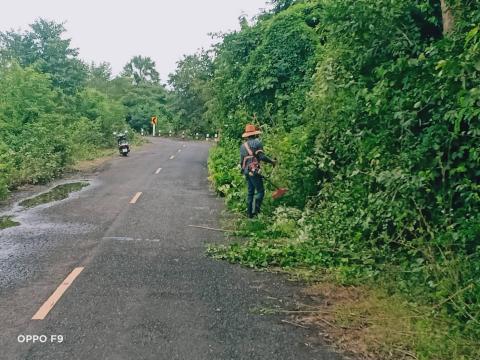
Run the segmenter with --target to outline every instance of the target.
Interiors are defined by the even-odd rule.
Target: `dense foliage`
[[[158,115],[162,126],[167,127],[171,122],[171,116],[167,108],[167,92],[163,85],[159,84],[154,62],[149,58],[138,56],[133,58],[125,67],[124,73],[113,79],[111,69],[108,63],[87,65],[78,58],[78,50],[70,47],[70,40],[64,38],[65,29],[63,25],[41,19],[32,24],[28,31],[22,32],[8,31],[0,34],[0,199],[4,198],[9,190],[21,184],[45,182],[61,174],[64,169],[75,160],[91,157],[99,149],[115,146],[113,131],[129,129],[149,129],[149,120],[152,115]]]
[[[169,106],[172,114],[174,114],[174,125],[176,130],[186,130],[192,133],[213,133],[214,129],[205,114],[208,100],[210,97],[210,90],[208,86],[212,71],[212,61],[208,53],[202,52],[197,54],[186,56],[177,63],[177,68],[175,72],[169,76],[169,84],[172,88]]]
[[[327,269],[345,283],[382,279],[385,287],[412,301],[432,305],[432,317],[441,316],[449,321],[449,333],[433,347],[415,349],[422,358],[478,358],[478,348],[472,345],[480,336],[480,52],[480,4],[467,0],[446,2],[454,19],[454,29],[443,29],[441,1],[337,0],[313,0],[309,1],[274,1],[274,10],[259,15],[252,24],[241,18],[241,30],[224,35],[215,47],[210,77],[206,76],[207,95],[202,116],[222,132],[222,141],[210,154],[211,177],[231,208],[244,212],[245,183],[237,170],[239,138],[245,123],[253,121],[262,127],[267,151],[279,159],[279,165],[272,175],[275,181],[290,188],[288,195],[277,203],[270,201],[250,241],[216,251],[219,256],[255,266],[303,267]]]

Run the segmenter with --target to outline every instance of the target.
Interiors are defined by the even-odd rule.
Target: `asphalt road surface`
[[[108,162],[101,170],[84,177],[90,181],[90,185],[67,199],[25,210],[17,206],[11,209],[22,226],[0,231],[0,359],[234,359],[339,359],[328,347],[318,342],[312,331],[283,322],[280,315],[263,315],[262,309],[288,308],[295,299],[297,288],[280,276],[257,272],[209,258],[205,254],[206,244],[225,241],[221,232],[188,226],[195,225],[217,227],[222,210],[222,200],[209,190],[206,165],[210,143],[181,141],[157,138],[126,158],[118,157]]]

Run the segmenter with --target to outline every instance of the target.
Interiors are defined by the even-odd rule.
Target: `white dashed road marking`
[[[133,198],[131,199],[130,204],[135,204],[142,194],[142,192],[137,192]]]
[[[162,169],[163,168],[158,168],[155,173],[155,174],[159,174]]]
[[[136,241],[153,242],[159,242],[162,240],[158,239],[146,239],[127,237],[103,237],[103,240],[107,240],[124,241]]]
[[[174,159],[175,157],[176,156],[172,155],[170,156],[170,160]]]
[[[179,149],[178,148],[178,152],[181,152],[183,150]]]

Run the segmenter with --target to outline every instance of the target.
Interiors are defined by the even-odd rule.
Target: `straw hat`
[[[246,138],[251,136],[261,134],[261,131],[256,128],[255,125],[251,124],[247,124],[245,128],[245,132],[242,134],[242,138]]]

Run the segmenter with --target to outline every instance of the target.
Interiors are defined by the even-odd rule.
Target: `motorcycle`
[[[118,133],[114,132],[114,134],[117,138],[118,149],[121,156],[128,156],[128,154],[130,151],[129,142],[128,144],[127,136],[127,132],[122,133]]]

